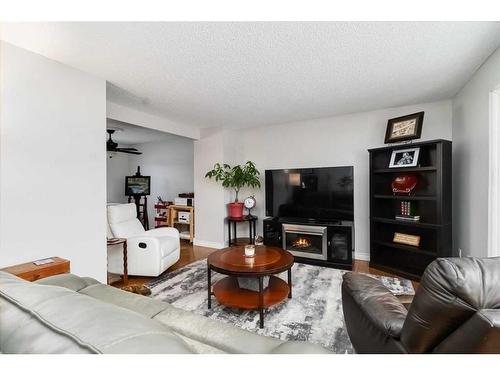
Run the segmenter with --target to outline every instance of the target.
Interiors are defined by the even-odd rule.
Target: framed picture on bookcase
[[[385,144],[390,143],[406,141],[417,139],[419,139],[421,136],[424,114],[423,112],[416,113],[391,119],[388,120],[387,129],[386,127]]]
[[[417,167],[418,163],[420,148],[416,147],[415,148],[401,149],[392,151],[389,168],[392,168]]]

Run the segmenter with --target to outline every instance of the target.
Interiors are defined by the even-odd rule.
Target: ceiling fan
[[[114,129],[107,129],[107,133],[109,134],[109,137],[106,143],[107,149],[107,151],[112,152],[121,152],[131,154],[140,155],[143,153],[139,152],[136,148],[119,148],[117,143],[112,140],[112,134],[116,132],[115,131]]]

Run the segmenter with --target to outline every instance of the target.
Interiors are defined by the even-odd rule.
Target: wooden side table
[[[62,258],[57,257],[47,258],[48,259],[52,259],[53,262],[45,264],[40,265],[36,265],[32,262],[29,262],[0,269],[0,271],[8,272],[28,281],[33,281],[55,275],[62,274],[70,272],[70,261]]]
[[[128,269],[127,248],[127,239],[123,238],[114,238],[112,239],[108,239],[107,242],[107,246],[115,245],[119,245],[122,244],[123,252],[123,281],[124,285],[128,285]],[[108,283],[109,285],[109,281],[108,279]]]
[[[249,226],[249,238],[250,244],[254,244],[256,232],[256,228],[257,216],[249,215],[240,218],[228,217],[226,218],[228,225],[228,246],[231,246],[237,243],[237,223],[242,222],[248,222]],[[233,224],[234,236],[234,240],[232,240],[231,223]]]

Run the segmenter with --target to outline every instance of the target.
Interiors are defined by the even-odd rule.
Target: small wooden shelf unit
[[[453,257],[452,244],[452,142],[444,140],[431,141],[385,147],[368,150],[370,162],[370,267],[388,271],[418,281],[428,264],[438,257]],[[419,166],[406,168],[388,168],[391,156],[393,150],[411,148],[420,147]],[[397,175],[412,174],[417,176],[418,183],[411,195],[393,194],[391,187],[392,181]],[[401,201],[410,201],[415,205],[416,215],[420,215],[420,221],[410,221],[396,220],[395,215],[400,214]],[[392,242],[395,232],[420,236],[420,246],[416,247]]]
[[[188,239],[192,243],[194,239],[194,219],[195,221],[194,212],[194,206],[168,205],[169,210],[168,217],[168,225],[171,227],[176,227],[180,226],[179,229],[181,239]],[[190,218],[189,223],[180,222],[178,219],[179,212],[190,212]],[[190,234],[184,234],[188,231],[183,231],[182,226],[187,227]]]

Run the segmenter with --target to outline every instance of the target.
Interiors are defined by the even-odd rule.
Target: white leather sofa
[[[61,353],[69,354],[86,353],[132,354],[229,353],[321,354],[332,353],[321,346],[303,342],[285,342],[275,338],[267,337],[178,308],[162,301],[126,292],[117,288],[101,284],[94,279],[67,274],[52,276],[32,283],[0,271],[0,353],[14,353],[38,354]]]
[[[180,242],[178,229],[172,228],[159,228],[146,231],[136,216],[136,207],[134,203],[128,204],[110,205],[107,207],[108,229],[108,237],[127,238],[128,270],[129,275],[156,277],[178,261],[180,257]],[[108,248],[108,271],[112,273],[123,274],[123,252],[121,246],[118,245]]]

